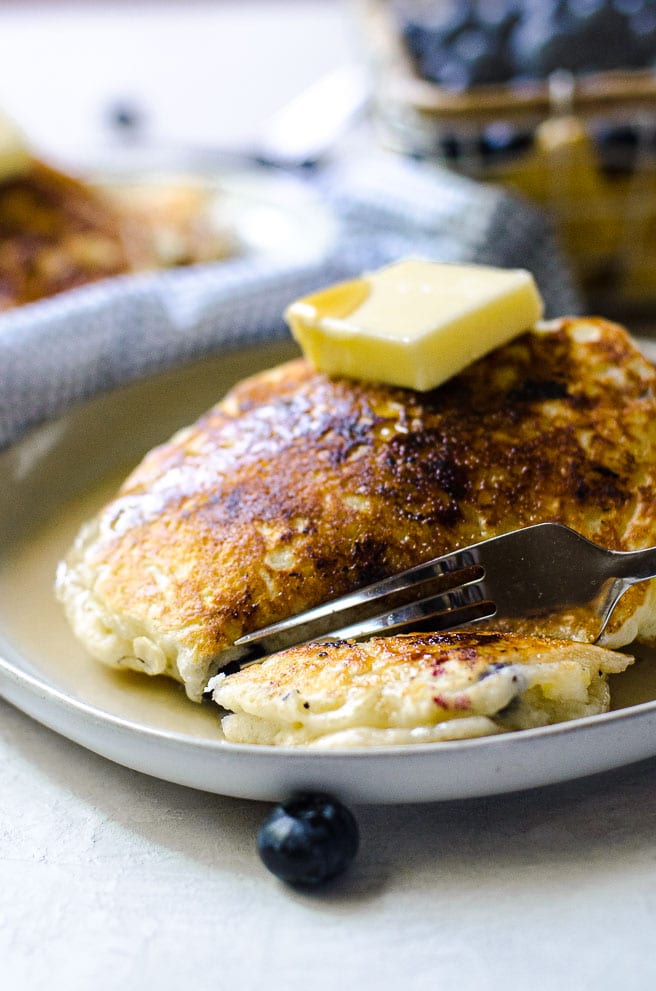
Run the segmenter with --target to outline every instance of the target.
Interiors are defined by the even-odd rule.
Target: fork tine
[[[495,607],[493,603],[486,601],[480,584],[483,569],[478,567],[466,568],[448,575],[448,591],[443,586],[444,575],[439,575],[423,581],[424,595],[417,595],[417,584],[408,583],[404,590],[413,592],[412,598],[399,601],[398,589],[391,593],[377,595],[374,601],[376,608],[370,607],[365,615],[358,606],[344,611],[340,598],[338,611],[323,607],[268,627],[235,642],[236,647],[248,646],[258,648],[259,653],[269,654],[293,645],[318,640],[355,638],[394,630],[412,623],[443,616],[440,628],[445,628],[452,622],[456,625],[493,615]],[[441,583],[440,594],[434,594],[435,586]],[[456,619],[456,615],[462,612],[468,615]],[[318,622],[315,616],[317,612],[321,613]]]
[[[360,611],[364,605],[373,606],[376,602],[386,599],[393,593],[412,591],[414,600],[423,596],[416,594],[418,586],[438,579],[441,584],[435,591],[443,592],[449,589],[461,587],[482,578],[484,571],[469,549],[463,549],[422,564],[303,612],[243,636],[234,642],[237,647],[254,645],[274,635],[297,632],[310,627],[317,632],[312,636],[321,636],[334,629],[335,620],[344,626],[344,619],[354,610]],[[290,644],[299,640],[289,639]]]
[[[236,640],[236,663],[247,662],[284,648],[314,640],[356,638],[379,633],[388,633],[411,624],[422,629],[444,629],[495,616],[505,622],[520,619],[540,622],[543,633],[551,629],[562,635],[563,623],[578,623],[577,630],[591,641],[599,638],[618,599],[631,584],[656,578],[656,547],[637,551],[616,551],[603,548],[559,522],[542,522],[492,537],[410,569]]]
[[[348,626],[343,627],[320,639],[356,639],[381,633],[388,635],[410,625],[416,630],[429,621],[433,630],[448,629],[491,617],[496,611],[494,603],[485,599],[474,585],[447,594],[413,602],[393,612],[385,612]]]

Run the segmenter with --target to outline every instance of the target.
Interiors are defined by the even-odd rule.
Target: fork
[[[656,577],[656,548],[628,552],[604,549],[563,524],[544,522],[513,531],[483,541],[429,561],[244,636],[235,642],[236,647],[247,648],[253,660],[292,646],[318,640],[359,639],[373,635],[388,635],[405,629],[444,630],[493,618],[500,620],[538,620],[581,609],[588,640],[599,641],[620,597],[632,585]]]

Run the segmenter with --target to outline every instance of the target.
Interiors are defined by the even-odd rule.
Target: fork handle
[[[617,552],[612,565],[613,576],[623,580],[628,586],[656,577],[656,546],[643,550],[624,552]]]

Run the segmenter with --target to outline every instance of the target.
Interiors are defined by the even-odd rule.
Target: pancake
[[[236,657],[232,645],[239,636],[425,560],[516,527],[549,520],[563,522],[608,548],[627,550],[656,545],[656,372],[621,327],[601,319],[564,318],[521,336],[430,393],[324,376],[299,359],[245,380],[196,423],[151,451],[129,477],[115,497],[83,530],[58,570],[56,587],[74,631],[93,656],[109,664],[178,678],[192,699],[199,699],[210,676]],[[611,646],[656,639],[653,581],[630,589],[620,601],[605,640]],[[587,639],[584,622],[556,631],[563,639]]]
[[[0,182],[0,312],[102,279],[132,272],[192,264],[225,258],[237,251],[236,237],[225,220],[216,219],[217,192],[182,176],[165,181],[117,182],[99,188],[30,158],[27,169]]]
[[[606,675],[621,672],[633,661],[630,657],[592,645],[509,633],[459,631],[374,638],[364,643],[349,642],[315,643],[289,649],[231,675],[218,674],[211,683],[215,703],[230,711],[221,721],[225,736],[231,742],[310,747],[367,746],[425,743],[483,736],[546,725],[607,711],[611,699]]]
[[[32,161],[27,172],[0,183],[0,311],[37,300],[96,280],[131,271],[133,264],[130,242],[119,215],[104,197],[87,185],[38,161]]]

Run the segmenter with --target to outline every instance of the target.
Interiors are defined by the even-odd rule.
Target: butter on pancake
[[[311,364],[320,371],[426,391],[437,387],[476,360],[535,325],[545,309],[532,275],[525,270],[437,262],[419,258],[407,258],[345,283],[341,283],[293,302],[284,313],[291,330]]]
[[[491,353],[433,391],[421,392],[327,376],[300,359],[245,380],[195,423],[149,453],[98,516],[84,527],[57,573],[57,591],[76,634],[94,657],[111,665],[171,676],[183,682],[190,698],[199,699],[209,678],[236,656],[231,646],[239,636],[436,556],[517,527],[548,520],[563,522],[610,549],[631,550],[656,544],[656,372],[622,328],[603,319],[563,319],[525,334]],[[620,601],[608,632],[608,646],[656,639],[655,585],[652,581],[629,589]],[[590,635],[578,618],[555,632],[559,637],[585,640]]]
[[[222,718],[223,733],[230,742],[309,747],[366,746],[425,743],[483,736],[546,725],[604,712],[609,708],[610,695],[606,675],[623,671],[633,660],[625,655],[587,644],[501,632],[458,631],[374,638],[366,642],[314,643],[286,650],[232,675],[218,674],[211,683],[215,703],[230,712]]]

